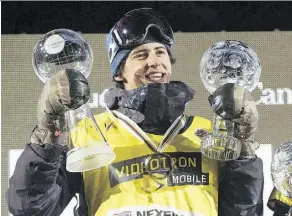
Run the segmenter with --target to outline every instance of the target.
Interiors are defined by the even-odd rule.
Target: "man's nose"
[[[147,59],[148,66],[151,67],[155,67],[155,68],[161,65],[161,62],[159,58],[156,54],[152,53],[150,53]]]

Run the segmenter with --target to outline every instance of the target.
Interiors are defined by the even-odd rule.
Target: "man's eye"
[[[138,54],[134,57],[137,58],[145,58],[146,56],[146,54],[144,53],[140,53],[142,54]]]
[[[158,49],[157,54],[165,54],[165,51],[163,50],[159,50]]]

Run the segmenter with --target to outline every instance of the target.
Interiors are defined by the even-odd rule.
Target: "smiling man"
[[[116,85],[104,95],[108,110],[95,117],[105,137],[116,155],[116,159],[105,167],[81,173],[69,173],[64,169],[66,157],[64,146],[52,128],[58,128],[55,116],[65,112],[48,115],[41,110],[39,116],[42,120],[33,132],[31,141],[19,159],[7,193],[7,198],[10,210],[15,215],[59,215],[75,193],[80,193],[82,199],[78,209],[79,215],[100,216],[120,216],[169,215],[192,216],[263,216],[263,173],[262,161],[251,151],[242,151],[240,159],[228,162],[220,170],[218,161],[205,158],[200,151],[200,135],[194,132],[201,128],[211,131],[212,126],[210,121],[201,117],[184,115],[185,106],[194,97],[194,90],[181,81],[170,81],[174,60],[171,50],[174,39],[172,29],[164,17],[155,10],[145,8],[131,11],[119,20],[107,36],[106,45],[110,60],[111,76]],[[244,103],[243,112],[238,117],[247,129],[243,146],[256,130],[257,120],[257,111],[253,103]],[[53,77],[49,84],[57,83],[63,96],[71,88],[70,83],[72,73],[65,71]],[[54,107],[62,102],[56,92],[50,92],[41,96],[44,106]],[[41,122],[48,122],[55,125],[56,127],[47,127]],[[86,87],[81,85],[79,90]],[[68,85],[63,81],[68,80]]]

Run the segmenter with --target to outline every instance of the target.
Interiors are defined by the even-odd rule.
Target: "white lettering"
[[[202,175],[202,182],[206,183],[207,182],[207,178],[206,175]]]
[[[282,89],[286,92],[287,104],[292,104],[292,89],[286,88]]]
[[[189,175],[185,174],[187,175],[172,176],[172,180],[173,184],[177,184],[190,183],[207,183],[207,175],[205,174],[193,175]]]
[[[178,184],[179,179],[178,178],[180,177],[176,176],[172,176],[172,180],[174,184]]]
[[[180,179],[180,183],[184,183],[186,180],[186,176],[185,175],[181,175],[179,179]]]
[[[278,88],[274,89],[270,88],[264,88],[263,83],[259,82],[257,86],[257,88],[261,91],[260,102],[265,105],[279,105],[292,104],[292,89],[288,88]],[[108,90],[109,89],[104,89],[102,93],[101,94],[97,93],[92,93],[92,99],[89,104],[91,109],[92,108],[105,108],[106,103],[104,98],[105,94]],[[179,158],[179,164],[181,164],[183,168],[184,166],[185,168],[185,163],[184,158]]]
[[[101,108],[99,107],[105,108],[106,104],[104,98],[105,94],[108,90],[109,89],[104,89],[102,93],[101,94],[97,93],[92,93],[92,99],[89,104],[90,108]]]
[[[187,165],[187,159],[184,157],[180,157],[179,160],[179,166],[182,167],[186,167]]]
[[[90,108],[98,108],[99,106],[99,94],[97,93],[93,93],[92,96],[92,102],[89,103]]]
[[[272,104],[276,104],[276,99],[275,92],[271,89],[270,88],[262,90],[262,93],[261,100],[264,104],[268,105]]]
[[[275,90],[274,90],[270,88],[264,88],[262,82],[260,82],[257,87],[261,92],[262,94],[260,98],[260,102],[266,105],[277,105],[292,104],[292,89],[286,88],[278,88]]]
[[[276,90],[277,94],[277,104],[284,104],[284,90],[282,89],[278,89]]]

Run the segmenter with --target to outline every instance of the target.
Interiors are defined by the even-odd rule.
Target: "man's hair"
[[[118,76],[122,74],[124,70],[124,68],[127,58],[123,60],[117,70],[117,72],[115,76]],[[114,79],[113,78],[114,86],[117,88],[124,89],[124,85],[123,81],[117,81]],[[169,56],[171,64],[173,65],[176,61],[176,59],[174,57],[170,56]]]

